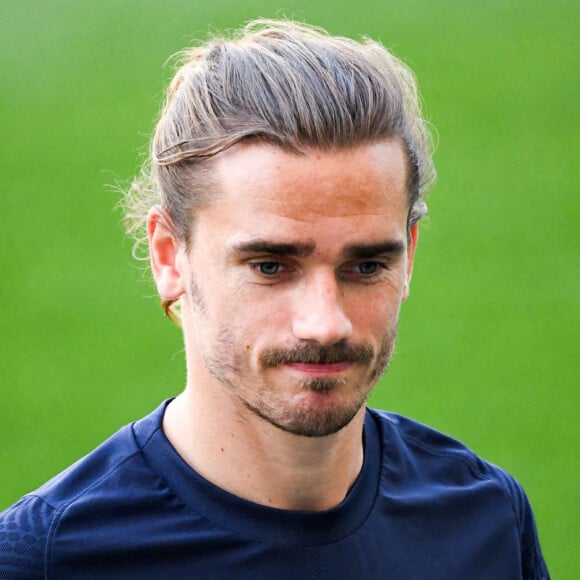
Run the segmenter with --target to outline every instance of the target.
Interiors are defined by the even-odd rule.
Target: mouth
[[[292,362],[286,363],[286,366],[291,369],[299,372],[313,376],[328,376],[341,374],[353,366],[354,363],[349,361],[340,361],[342,362],[324,363],[312,363]]]

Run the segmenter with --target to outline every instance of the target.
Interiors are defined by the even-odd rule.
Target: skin
[[[407,230],[406,162],[400,142],[392,140],[366,144],[350,150],[321,151],[313,149],[300,156],[266,144],[238,144],[214,160],[220,193],[217,200],[197,212],[190,250],[172,236],[160,208],[151,209],[148,226],[152,269],[161,298],[181,301],[187,372],[187,389],[168,406],[162,426],[171,443],[190,466],[216,485],[250,501],[283,509],[324,510],[341,503],[361,470],[363,458],[362,434],[366,399],[388,363],[394,344],[400,305],[407,298],[418,229]]]

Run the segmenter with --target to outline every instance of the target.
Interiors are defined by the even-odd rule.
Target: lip
[[[293,370],[303,373],[311,375],[324,376],[340,374],[349,369],[354,364],[351,362],[345,361],[343,362],[324,364],[296,363],[288,363],[287,366]]]

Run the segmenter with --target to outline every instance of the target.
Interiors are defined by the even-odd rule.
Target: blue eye
[[[280,273],[282,266],[279,262],[273,261],[267,261],[265,262],[261,262],[256,265],[260,272],[262,274],[266,276],[272,276]]]
[[[379,264],[374,261],[367,261],[359,263],[357,267],[360,274],[365,276],[369,276],[375,274],[379,268]]]

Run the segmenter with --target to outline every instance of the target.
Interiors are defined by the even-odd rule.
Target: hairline
[[[235,152],[237,148],[245,146],[258,146],[280,151],[299,157],[307,156],[310,152],[318,152],[329,154],[336,152],[348,152],[366,146],[381,143],[398,143],[402,151],[405,165],[405,194],[408,212],[407,223],[407,229],[409,234],[412,225],[420,220],[421,216],[414,222],[410,224],[412,208],[410,186],[411,171],[410,167],[409,152],[402,138],[397,135],[387,137],[382,137],[367,139],[351,144],[333,144],[329,146],[308,143],[297,147],[284,144],[271,139],[266,139],[262,137],[253,137],[244,139],[232,144],[225,149],[208,158],[196,161],[199,165],[195,170],[187,166],[187,160],[183,171],[199,171],[202,166],[208,180],[205,184],[210,191],[205,191],[203,197],[191,210],[190,221],[190,227],[187,239],[182,239],[174,229],[174,234],[178,241],[184,243],[188,249],[192,246],[192,241],[191,237],[195,228],[196,219],[199,211],[219,201],[224,193],[221,189],[219,174],[216,166],[218,161],[222,160],[224,155]]]

